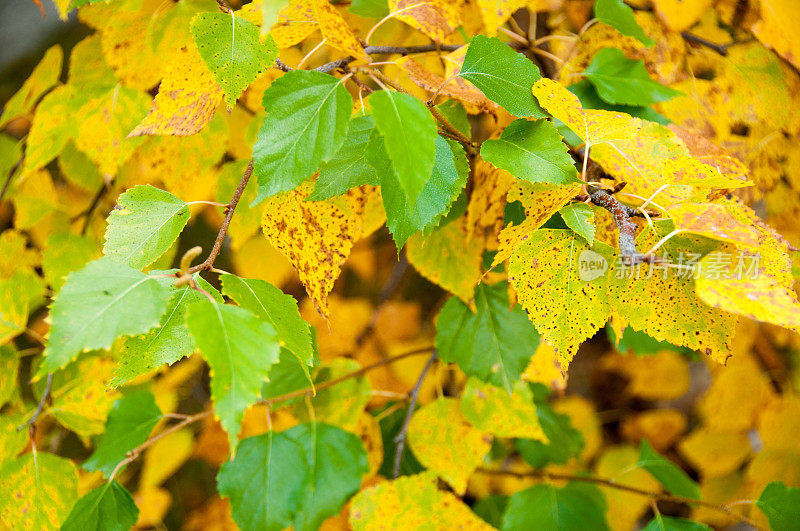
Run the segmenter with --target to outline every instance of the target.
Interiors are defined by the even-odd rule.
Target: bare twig
[[[476,154],[476,144],[472,142],[472,140],[452,125],[442,113],[437,109],[432,100],[428,100],[426,104],[429,110],[434,117],[441,125],[444,130],[461,143],[462,143],[470,154]]]
[[[684,40],[707,47],[712,50],[723,56],[726,56],[728,52],[728,48],[733,45],[740,44],[737,40],[730,43],[722,44],[714,43],[687,31],[684,31],[680,33]]]
[[[640,253],[636,250],[635,240],[637,227],[630,219],[629,208],[621,203],[614,197],[605,190],[598,190],[590,193],[592,203],[608,210],[612,215],[619,230],[619,246],[623,261],[627,265],[634,265],[640,263],[649,262],[651,263],[655,260],[653,256]]]
[[[282,61],[278,58],[276,58],[275,61],[276,66],[281,70],[285,72],[289,72],[293,69],[287,65]]]
[[[49,398],[51,389],[52,381],[52,374],[48,374],[46,381],[46,385],[44,391],[40,400],[33,414],[29,420],[22,424],[17,427],[17,431],[21,431],[27,427],[33,426],[36,421],[41,413],[43,409],[45,404]]]
[[[205,261],[188,269],[186,273],[191,274],[201,271],[211,269],[216,258],[220,251],[234,212],[252,174],[253,170],[253,161],[251,160],[246,169],[239,184],[236,189],[226,209],[225,216],[218,233],[211,251]]]
[[[574,481],[592,483],[644,496],[654,500],[700,506],[724,513],[745,523],[759,530],[768,531],[763,527],[746,517],[736,513],[728,507],[686,497],[650,491],[636,487],[620,484],[611,479],[599,477],[552,473],[542,469],[537,469],[524,471],[504,470],[479,468],[478,472],[493,475],[508,475],[520,478],[534,477],[549,480]]]
[[[396,446],[393,467],[393,477],[397,478],[399,475],[408,427],[416,405],[421,387],[430,368],[437,358],[437,353],[435,350],[423,368],[414,387],[409,394],[409,406],[402,426],[400,431],[394,439]]]

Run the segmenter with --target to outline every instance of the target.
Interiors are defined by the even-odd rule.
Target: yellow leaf
[[[636,466],[639,456],[639,450],[629,445],[607,447],[599,458],[595,467],[595,472],[599,477],[612,478],[618,483],[628,485],[646,490],[659,492],[660,487],[658,481],[644,470]],[[599,486],[608,503],[607,519],[612,528],[622,530],[635,529],[637,521],[649,507],[649,503],[646,497],[613,488]]]
[[[460,298],[467,304],[471,304],[476,286],[480,280],[483,250],[482,242],[474,238],[466,242],[466,218],[461,218],[437,229],[426,236],[420,233],[409,238],[406,249],[409,262],[424,277]]]
[[[394,17],[422,32],[435,41],[441,43],[461,25],[461,19],[456,6],[442,0],[389,0],[389,8]]]
[[[749,498],[750,494],[742,472],[735,472],[727,476],[715,478],[701,478],[700,484],[701,494],[701,499],[713,504],[723,505]],[[739,522],[737,518],[707,507],[695,506],[690,517],[718,529],[733,525]],[[745,504],[730,506],[733,513],[746,515],[750,507]],[[761,491],[754,493],[755,497],[759,495]],[[755,516],[750,512],[751,517]]]
[[[492,111],[498,107],[487,98],[473,85],[458,77],[448,80],[430,71],[410,57],[405,57],[398,60],[397,64],[401,67],[416,85],[432,93],[438,92],[441,96],[447,96],[463,103],[468,113],[475,114]]]
[[[213,497],[202,506],[192,511],[188,516],[182,529],[186,531],[239,531],[239,527],[234,523],[231,513],[230,501],[226,498]]]
[[[384,455],[384,449],[380,426],[378,420],[368,412],[364,412],[360,416],[355,427],[354,432],[361,440],[367,453],[367,457],[369,466],[369,472],[366,476],[375,476],[383,463]]]
[[[692,0],[688,1],[674,0],[655,0],[653,6],[657,15],[671,30],[679,32],[687,29],[694,25],[711,5],[712,0]]]
[[[0,345],[4,345],[12,339],[24,331],[28,320],[29,306],[28,301],[23,297],[18,296],[10,279],[0,281]]]
[[[476,0],[479,7],[485,30],[485,34],[492,37],[496,35],[498,30],[516,10],[526,7],[528,0]]]
[[[753,247],[757,247],[759,243],[757,230],[748,224],[739,222],[728,210],[724,205],[716,203],[683,203],[668,207],[667,212],[675,224],[676,230],[698,234],[718,240],[731,242]]]
[[[519,200],[524,207],[526,216],[523,222],[518,225],[509,224],[498,234],[499,246],[492,265],[493,268],[509,258],[517,247],[527,238],[529,234],[540,227],[554,214],[579,193],[581,188],[580,184],[564,186],[555,185],[550,183],[531,183],[527,181],[517,181],[508,192],[507,199],[508,204]]]
[[[371,393],[370,385],[367,379],[362,377],[348,379],[337,385],[318,391],[316,395],[306,403],[300,403],[293,408],[293,412],[299,421],[305,422],[313,419],[337,426],[347,431],[354,431],[369,401]],[[361,368],[357,361],[350,359],[339,358],[334,360],[319,373],[315,379],[316,384],[337,378],[356,371]],[[320,378],[321,373],[324,377]]]
[[[163,526],[163,518],[170,507],[172,503],[172,496],[168,490],[156,487],[147,487],[141,489],[133,495],[134,500],[139,511],[138,518],[136,524],[136,528],[148,528]]]
[[[540,342],[535,353],[532,357],[530,363],[521,377],[524,381],[541,383],[552,389],[561,390],[566,389],[566,377],[561,371],[557,358],[556,353],[552,346],[544,342]]]
[[[625,375],[628,380],[627,392],[632,395],[647,400],[667,400],[676,399],[684,395],[689,388],[690,380],[688,363],[683,356],[673,351],[663,351],[658,354],[641,357],[616,353],[605,357],[602,363],[605,368],[618,371]]]
[[[773,49],[796,67],[800,69],[800,38],[797,33],[795,23],[800,17],[800,6],[792,0],[760,0],[760,8],[761,20],[751,29],[757,38]]]
[[[291,47],[301,42],[314,32],[318,27],[314,0],[291,0],[279,13],[275,24],[269,33],[273,38],[280,49]]]
[[[159,487],[163,482],[174,474],[192,454],[194,443],[193,435],[189,429],[182,429],[171,433],[153,443],[146,451],[144,458],[144,463],[139,484],[140,489]]]
[[[725,476],[737,470],[751,454],[751,448],[747,431],[716,431],[703,427],[695,430],[680,442],[678,447],[682,456],[706,478]]]
[[[15,189],[13,193],[13,199],[15,207],[15,228],[23,230],[30,229],[47,215],[58,208],[58,196],[49,172],[43,168],[30,174],[24,175],[15,183]]]
[[[468,478],[481,463],[491,447],[491,436],[470,424],[462,414],[458,400],[453,398],[440,398],[414,412],[407,432],[408,442],[414,454],[423,466],[434,472],[451,486],[458,495],[465,493]]]
[[[644,411],[634,416],[624,420],[621,429],[625,440],[638,441],[645,437],[657,452],[663,453],[670,449],[680,436],[687,430],[687,419],[685,414],[679,410],[666,408],[667,409],[654,409]]]
[[[497,235],[503,226],[504,212],[506,205],[506,196],[509,190],[516,180],[510,173],[496,168],[481,159],[475,163],[473,182],[473,189],[467,209],[467,224],[470,238],[476,237],[491,249],[496,243]]]
[[[604,275],[580,278],[582,256],[589,256],[592,263],[600,261],[606,264],[613,260],[614,250],[598,241],[590,252],[588,243],[571,230],[540,229],[530,233],[525,241],[516,247],[509,263],[509,278],[518,295],[518,300],[541,335],[555,350],[564,371],[581,344],[604,325],[611,312],[606,293],[608,278]]]
[[[307,182],[294,190],[277,194],[264,202],[262,220],[262,229],[268,241],[288,258],[295,268],[318,312],[326,319],[329,314],[327,298],[356,237],[360,235],[365,193],[361,188],[351,189],[344,197],[323,201],[305,201],[313,188],[313,183]]]
[[[292,264],[260,234],[238,245],[236,251],[232,257],[236,273],[245,278],[254,278],[264,280],[278,287],[284,286],[290,279],[297,278]]]
[[[436,484],[436,476],[430,472],[424,472],[416,475],[403,477],[367,488],[356,495],[353,499],[350,511],[350,523],[356,531],[375,531],[383,529],[397,529],[443,531],[458,529],[477,531],[492,531],[492,527],[477,516],[459,499],[451,493],[438,490]]]
[[[70,139],[75,136],[78,126],[72,118],[86,101],[75,86],[67,85],[62,85],[57,87],[45,96],[39,104],[28,135],[22,173],[30,173],[46,165],[62,151]]]
[[[41,261],[41,257],[38,251],[33,248],[27,248],[27,241],[24,234],[14,229],[9,229],[0,233],[0,279],[5,279],[10,277],[21,268],[27,269],[40,265]]]
[[[761,412],[758,418],[757,428],[764,448],[772,450],[781,450],[798,452],[797,442],[800,438],[800,398],[787,394],[778,399],[772,401]]]
[[[143,140],[138,138],[126,138],[128,134],[135,126],[146,112],[148,98],[141,92],[119,85],[102,96],[91,100],[78,111],[82,118],[75,141],[77,147],[96,163],[102,174],[115,175],[119,167],[127,161]]]
[[[148,90],[156,84],[162,75],[164,63],[152,48],[147,39],[142,37],[146,35],[151,16],[150,9],[144,8],[138,11],[129,11],[125,9],[115,9],[103,19],[97,22],[102,26],[101,39],[102,50],[106,61],[114,70],[117,76],[129,87],[141,90]]]
[[[300,304],[301,316],[318,331],[317,336],[317,341],[320,357],[323,362],[327,362],[355,351],[360,337],[372,318],[373,309],[368,299],[356,297],[345,298],[333,293],[328,299],[330,312],[327,318],[323,317],[315,310],[313,302],[309,299],[304,299]]]
[[[58,83],[62,68],[63,54],[61,46],[57,45],[48,49],[42,59],[19,90],[6,102],[0,117],[0,129],[4,128],[11,120],[17,117],[30,114],[41,96],[49,89]]]
[[[513,393],[509,394],[506,390],[480,381],[472,376],[468,381],[461,397],[461,411],[466,419],[474,426],[480,430],[490,433],[496,437],[507,438],[515,437],[539,440],[546,444],[548,440],[540,425],[532,394],[528,385],[523,382],[517,382],[514,387]]]
[[[342,16],[334,5],[327,0],[314,0],[314,7],[318,24],[325,42],[329,45],[348,55],[367,62],[371,61],[370,56],[365,52],[363,47]]]
[[[165,74],[153,103],[151,111],[128,136],[169,134],[170,135],[192,135],[201,130],[211,119],[222,96],[222,91],[200,56],[194,41],[177,51],[166,61]]]
[[[27,420],[23,413],[10,414],[0,415],[0,463],[5,463],[15,458],[25,447],[29,440],[29,436],[26,430],[15,429]]]
[[[117,79],[112,69],[106,62],[102,52],[101,33],[97,32],[87,37],[75,45],[70,53],[68,79],[69,84],[78,87],[91,87],[93,89],[112,86],[117,83]]]

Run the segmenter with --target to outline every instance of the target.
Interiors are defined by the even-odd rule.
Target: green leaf
[[[156,279],[171,292],[166,311],[162,317],[158,327],[145,334],[126,338],[119,344],[119,363],[114,376],[109,383],[109,387],[117,387],[139,376],[156,369],[165,364],[172,364],[193,352],[195,348],[195,344],[186,325],[186,311],[191,304],[205,300],[205,296],[188,285],[174,287],[174,277]],[[197,273],[192,276],[198,286],[210,294],[218,303],[223,303],[223,297]],[[154,271],[153,274],[174,273],[174,271]]]
[[[245,19],[224,13],[199,13],[191,21],[191,31],[201,56],[223,90],[227,107],[233,107],[241,94],[258,76],[272,66],[278,54],[278,47],[272,38],[268,36],[264,41],[260,40],[258,27]]]
[[[796,530],[798,522],[800,522],[800,489],[793,487],[788,487],[780,481],[774,481],[768,485],[762,492],[756,504],[767,517],[770,527],[775,531],[785,531]]]
[[[63,287],[56,297],[51,308],[52,323],[43,361],[37,373],[39,377],[63,367],[83,351],[98,349],[108,349],[117,337],[145,333],[157,326],[166,309],[169,296],[168,290],[152,278],[126,265],[103,258],[90,263],[82,269],[69,275]]]
[[[12,457],[4,461],[0,467],[0,528],[12,530],[29,529],[46,531],[58,529],[59,525],[68,515],[77,498],[78,480],[76,468],[71,460],[40,451],[35,454],[28,453],[16,459]]]
[[[509,112],[517,116],[543,118],[548,116],[541,108],[530,91],[534,83],[542,77],[538,68],[528,59],[497,38],[478,35],[471,40],[459,75],[472,83],[483,92],[486,97],[505,108]]]
[[[584,79],[567,87],[569,91],[576,95],[579,99],[584,109],[595,109],[616,111],[628,114],[633,117],[637,117],[646,120],[664,125],[668,125],[672,122],[651,108],[646,106],[612,105],[602,100],[598,94],[594,86],[588,79]],[[564,125],[559,120],[557,128],[566,140],[569,133],[576,141],[568,140],[571,145],[579,145],[583,142]]]
[[[466,374],[505,388],[509,392],[527,366],[538,345],[539,335],[518,305],[509,311],[508,284],[501,282],[493,285],[479,284],[475,291],[476,314],[456,297],[451,297],[443,307],[437,320],[435,344],[440,357],[443,361],[456,363]]]
[[[234,460],[223,465],[218,475],[218,488],[221,495],[230,498],[233,517],[240,528],[256,531],[277,531],[292,526],[297,530],[317,529],[324,519],[337,513],[350,496],[358,490],[362,475],[368,471],[366,453],[359,438],[336,427],[322,423],[300,424],[281,433],[271,432],[242,440]]]
[[[665,86],[651,79],[642,60],[633,60],[628,58],[623,51],[615,48],[602,48],[594,57],[592,61],[583,73],[595,87],[600,98],[610,104],[620,104],[636,106],[646,106],[671,99],[683,93]]]
[[[549,389],[540,384],[532,385],[534,393],[534,400],[539,423],[549,442],[546,444],[534,439],[518,439],[515,445],[517,450],[526,462],[535,468],[541,468],[549,464],[566,464],[570,458],[578,456],[581,452],[584,446],[583,438],[580,432],[572,426],[569,416],[555,412],[547,400]]]
[[[5,134],[0,134],[0,174],[7,177],[16,164],[21,160],[22,152],[20,145],[20,143],[10,136]]]
[[[628,325],[624,330],[618,342],[612,326],[607,325],[606,330],[607,334],[612,345],[616,345],[617,350],[623,353],[633,352],[636,356],[654,355],[664,350],[668,350],[687,355],[691,355],[694,351],[688,348],[674,345],[666,341],[660,341],[640,331],[635,330]]]
[[[93,239],[87,236],[82,236],[67,232],[51,234],[47,240],[42,259],[42,266],[45,278],[53,291],[57,292],[63,286],[65,277],[70,273],[83,267],[90,261],[99,257],[101,253],[98,243]]]
[[[532,121],[520,119],[511,123],[502,133],[499,139],[486,140],[481,147],[481,156],[493,165],[509,172],[516,177],[532,182],[547,182],[557,184],[569,184],[578,182],[578,175],[572,158],[569,154],[567,146],[551,122],[543,119]]]
[[[497,494],[492,494],[482,499],[472,507],[473,512],[485,521],[494,527],[499,529],[502,524],[502,518],[509,500],[509,496]]]
[[[114,209],[109,216],[104,252],[111,260],[128,265],[136,269],[141,269],[149,265],[170,248],[190,218],[189,208],[186,203],[169,193],[149,185],[139,185],[128,190],[118,198],[118,209]]]
[[[291,71],[274,81],[264,93],[263,103],[266,111],[266,115],[253,148],[254,171],[258,179],[259,193],[258,202],[279,192],[293,189],[314,173],[322,163],[329,161],[337,152],[344,140],[352,108],[352,98],[341,82],[333,76],[313,71]]]
[[[279,344],[273,327],[246,309],[204,299],[189,307],[187,317],[189,331],[209,365],[212,374],[210,387],[215,411],[228,435],[231,447],[235,447],[244,411],[259,399],[262,384],[267,379],[270,367],[278,360]]]
[[[362,442],[358,436],[331,425],[319,422],[297,425],[284,433],[299,444],[305,451],[305,460],[309,468],[307,476],[309,481],[305,488],[299,511],[293,523],[295,531],[316,530],[327,517],[337,514],[346,501],[359,490],[361,479],[369,470],[367,455]]]
[[[370,161],[383,166],[377,170],[380,177],[383,204],[387,217],[387,224],[399,251],[410,237],[418,231],[428,231],[436,227],[441,219],[446,216],[451,206],[465,186],[469,172],[469,167],[464,150],[458,143],[437,136],[435,162],[432,173],[414,206],[410,207],[389,162],[385,157],[385,151],[380,138],[377,134],[377,141],[370,145]]]
[[[435,161],[437,130],[436,123],[424,104],[412,96],[406,94],[385,90],[374,93],[368,100],[371,107],[376,127],[384,139],[384,146],[388,155],[401,189],[409,206],[413,207],[431,176]]]
[[[296,301],[291,295],[285,294],[279,289],[265,281],[256,279],[244,279],[232,274],[223,274],[221,278],[223,293],[237,302],[238,305],[250,311],[258,317],[269,323],[274,329],[280,342],[307,366],[313,366],[313,351],[310,332],[308,323],[301,318]]]
[[[503,519],[502,531],[513,531],[523,529],[557,529],[561,531],[589,531],[609,529],[605,516],[606,502],[601,492],[594,485],[572,482],[561,488],[543,484],[534,486],[516,493],[509,500]]]
[[[348,9],[349,12],[362,17],[369,18],[381,19],[389,14],[389,9],[387,0],[353,0]]]
[[[139,511],[130,493],[121,485],[115,481],[110,481],[89,492],[78,500],[61,528],[61,531],[128,531],[137,522]]]
[[[303,445],[283,432],[270,431],[263,435],[243,439],[240,443],[235,456],[232,460],[223,464],[217,476],[217,485],[220,495],[230,499],[233,518],[240,528],[255,531],[279,531],[291,526],[299,510],[303,496],[309,482],[307,462]]]
[[[584,203],[572,203],[561,208],[559,212],[564,221],[567,226],[581,236],[590,246],[594,243],[595,230],[594,211],[591,206]]]
[[[332,159],[321,166],[314,190],[306,200],[311,201],[319,201],[346,193],[351,188],[362,185],[379,185],[376,171],[369,163],[367,159],[367,148],[374,125],[372,116],[359,116],[351,119],[347,134],[341,147]]]
[[[436,107],[455,128],[461,132],[467,137],[471,137],[471,125],[469,121],[468,115],[463,105],[456,100],[449,99],[436,106]]]
[[[711,531],[711,528],[699,522],[679,518],[664,516],[659,513],[652,519],[642,531]]]
[[[118,463],[125,459],[127,453],[146,441],[149,435],[163,414],[156,404],[154,395],[150,391],[140,390],[134,392],[115,402],[106,422],[106,429],[90,458],[83,464],[83,468],[90,471],[100,470],[107,478],[113,472]]]
[[[19,397],[19,390],[17,386],[18,371],[20,363],[20,355],[11,344],[0,345],[0,408],[15,396]],[[0,462],[3,457],[3,452],[0,450]]]
[[[640,455],[637,466],[646,470],[656,479],[657,479],[666,490],[672,494],[698,500],[700,499],[700,491],[699,487],[682,469],[653,450],[645,438],[641,443]]]
[[[646,46],[651,46],[656,43],[646,35],[636,21],[632,9],[621,0],[597,0],[594,7],[595,17],[601,21],[613,27],[624,35],[634,37]]]
[[[307,365],[299,360],[292,352],[285,348],[281,348],[278,362],[274,364],[270,371],[269,380],[262,385],[261,392],[261,398],[265,400],[298,390],[307,388],[313,381],[310,376],[309,369]],[[283,405],[287,405],[292,401],[285,401],[280,403],[276,403],[273,407],[277,408]]]

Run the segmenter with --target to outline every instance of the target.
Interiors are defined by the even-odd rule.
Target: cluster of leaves
[[[159,526],[166,518],[189,529],[217,522],[243,529],[608,529],[705,529],[741,521],[778,530],[795,528],[800,504],[799,402],[791,393],[797,376],[800,316],[793,263],[797,233],[800,121],[787,111],[800,101],[800,40],[792,32],[799,10],[788,1],[762,0],[759,4],[653,1],[653,11],[635,11],[620,0],[546,2],[357,0],[345,7],[324,0],[254,1],[237,9],[213,0],[57,0],[62,15],[72,8],[93,32],[72,48],[63,77],[64,50],[53,46],[0,114],[0,223],[0,460],[0,522],[10,528],[118,529]],[[195,245],[209,226],[220,230],[204,262]],[[569,366],[583,344],[583,366],[564,397]],[[758,275],[736,275],[738,260],[758,263]],[[669,260],[693,255],[694,267],[670,267]],[[710,385],[690,376],[690,367],[712,376]],[[194,498],[172,501],[190,483]]]

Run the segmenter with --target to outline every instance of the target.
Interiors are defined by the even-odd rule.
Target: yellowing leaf
[[[328,0],[314,0],[314,7],[316,15],[316,19],[319,25],[323,37],[326,43],[346,54],[365,61],[370,62],[371,60],[370,56],[364,51],[363,47],[342,16],[334,5]]]
[[[194,439],[190,430],[183,429],[172,433],[160,439],[148,448],[144,458],[144,463],[141,478],[139,484],[140,488],[152,488],[160,485],[182,466],[182,465],[192,454]]]
[[[107,63],[113,68],[117,76],[129,87],[141,90],[147,90],[153,87],[158,81],[162,73],[163,63],[145,38],[150,20],[150,14],[147,8],[138,11],[129,11],[125,9],[114,9],[110,14],[106,14],[99,22],[102,28],[101,37],[101,43],[103,54]]]
[[[411,80],[418,86],[429,92],[438,92],[443,96],[448,96],[463,103],[468,112],[474,113],[489,112],[497,108],[496,104],[484,96],[480,90],[460,77],[456,77],[448,81],[443,77],[428,70],[410,57],[400,58],[397,64],[402,67]]]
[[[265,201],[262,219],[262,227],[267,240],[287,257],[297,271],[304,286],[319,313],[325,318],[329,316],[327,298],[356,237],[361,233],[361,218],[365,197],[361,189],[352,189],[340,199],[312,202],[304,200],[313,190],[313,183],[305,183],[296,189],[278,194]]]
[[[472,239],[465,243],[467,236],[465,219],[461,218],[431,232],[427,237],[419,233],[409,239],[406,247],[409,263],[422,275],[434,283],[457,296],[467,304],[473,299],[475,287],[480,280],[483,249],[482,242],[477,239]]]
[[[107,93],[90,101],[80,109],[79,114],[82,118],[75,141],[77,147],[86,153],[91,160],[96,163],[103,174],[114,175],[119,167],[126,162],[136,148],[142,143],[142,139],[126,138],[128,134],[135,126],[146,111],[148,98],[142,93],[127,87],[119,85]]]
[[[800,41],[794,23],[800,16],[800,6],[792,0],[760,0],[760,10],[761,20],[752,29],[757,38],[773,49],[796,67],[800,69]]]
[[[491,436],[468,423],[461,412],[458,399],[440,398],[415,412],[410,422],[407,435],[409,444],[416,457],[425,467],[434,472],[451,486],[457,494],[464,494],[468,478],[481,463],[491,446]]]
[[[540,343],[528,366],[520,379],[530,382],[536,382],[541,383],[549,388],[563,390],[566,386],[566,379],[560,368],[561,366],[557,359],[556,353],[552,346],[544,342]]]
[[[34,248],[27,248],[27,242],[24,234],[16,230],[11,229],[0,232],[0,279],[5,279],[10,277],[21,268],[29,268],[39,266],[41,259],[39,254]]]
[[[47,164],[63,150],[69,140],[75,136],[79,126],[70,117],[78,115],[78,110],[87,101],[75,86],[63,85],[57,87],[45,96],[39,104],[28,135],[26,154],[23,166],[23,174],[32,172]]]
[[[734,432],[716,431],[703,427],[695,430],[680,442],[679,449],[682,456],[706,478],[710,478],[724,476],[738,469],[752,452],[747,432],[743,431]]]
[[[46,216],[58,208],[58,197],[50,174],[46,169],[42,168],[30,174],[24,175],[16,182],[13,197],[15,208],[15,227],[22,230],[29,229],[39,222]]]
[[[491,248],[495,245],[496,237],[503,225],[504,213],[507,193],[516,180],[510,173],[496,168],[482,160],[478,160],[475,164],[473,183],[473,189],[467,209],[467,224],[470,236],[485,242],[486,247]]]
[[[529,2],[526,0],[478,0],[477,2],[483,21],[485,30],[485,34],[492,37],[496,35],[498,30],[516,10],[526,7]]]
[[[0,345],[3,345],[24,331],[28,320],[29,304],[23,297],[19,297],[15,291],[12,279],[7,279],[0,282]]]
[[[770,401],[768,405],[761,411],[758,418],[757,427],[764,448],[771,450],[797,452],[796,442],[800,432],[800,398],[786,393],[779,399]]]
[[[599,458],[595,467],[595,472],[599,477],[613,478],[615,482],[651,491],[659,491],[659,482],[644,470],[635,465],[638,461],[639,453],[637,449],[629,445],[607,447]],[[618,489],[600,486],[608,504],[607,520],[613,529],[634,529],[638,520],[649,507],[649,502],[645,497]]]
[[[580,344],[604,325],[611,311],[606,295],[608,280],[605,275],[579,277],[582,264],[595,263],[608,265],[613,260],[614,250],[596,241],[593,250],[589,251],[589,245],[572,230],[549,230],[540,229],[529,234],[526,240],[515,249],[509,263],[509,278],[518,294],[518,300],[539,332],[556,351],[561,367],[565,370]]]
[[[580,453],[580,459],[585,463],[589,462],[595,455],[602,445],[603,441],[602,426],[593,403],[578,395],[568,395],[557,399],[553,404],[553,409],[556,413],[568,416],[573,427],[579,431],[583,439],[583,448]]]
[[[525,209],[526,216],[523,222],[518,225],[511,224],[505,227],[498,236],[499,244],[498,251],[493,261],[492,267],[495,267],[510,257],[516,248],[527,239],[529,234],[540,227],[554,214],[579,193],[580,185],[559,186],[548,183],[533,183],[521,180],[516,182],[508,192],[507,200],[510,204],[515,201],[520,201]]]
[[[389,8],[394,17],[417,29],[435,41],[442,42],[461,25],[461,18],[455,5],[441,0],[389,0]]]
[[[686,359],[681,355],[672,351],[663,351],[658,354],[644,357],[616,354],[604,361],[606,367],[618,370],[629,378],[628,391],[631,395],[648,400],[665,400],[676,399],[684,395],[689,388],[690,378],[688,365]]]
[[[722,204],[708,203],[685,203],[668,207],[667,211],[675,224],[676,230],[698,234],[715,239],[737,243],[748,246],[755,247],[759,246],[758,233],[752,226],[738,221]]]
[[[701,273],[696,282],[697,294],[706,304],[745,316],[752,319],[771,323],[793,329],[800,327],[800,304],[794,291],[780,285],[776,279],[762,271],[749,274],[745,271],[735,271],[736,264],[729,263],[729,267],[720,274],[701,274],[705,269],[710,268],[712,264],[721,260],[728,261],[729,257],[722,253],[712,253],[701,259],[700,266]]]
[[[144,527],[148,528],[157,527],[163,524],[163,518],[170,507],[172,503],[172,496],[166,489],[149,487],[141,489],[133,495],[134,500],[139,511],[136,527]]]
[[[645,438],[657,452],[662,453],[668,451],[682,434],[686,431],[687,423],[686,415],[679,410],[665,408],[644,411],[624,421],[622,427],[623,437],[628,440],[635,441]]]
[[[60,76],[63,58],[62,46],[56,45],[47,50],[43,58],[18,91],[6,102],[0,118],[0,128],[4,127],[13,119],[20,116],[30,114],[39,99],[48,89],[57,84]]]
[[[279,13],[275,24],[269,33],[273,38],[280,49],[288,48],[297,44],[305,39],[318,28],[314,0],[291,0]]]
[[[407,476],[367,488],[356,495],[353,499],[350,511],[350,523],[356,531],[376,531],[382,529],[424,529],[432,531],[448,531],[456,529],[462,529],[474,531],[490,531],[494,528],[482,520],[459,499],[451,493],[438,490],[436,486],[436,477],[431,471],[411,476]]]
[[[712,0],[696,0],[685,2],[678,0],[655,0],[654,5],[655,11],[658,16],[671,30],[680,32],[686,30],[695,24],[712,3]]]
[[[523,382],[517,382],[514,386],[514,391],[510,394],[504,389],[481,381],[474,377],[470,377],[461,397],[461,411],[466,419],[478,429],[492,434],[497,437],[507,438],[514,437],[539,440],[546,444],[548,440],[540,425],[530,388]]]
[[[164,76],[150,112],[128,136],[168,134],[173,135],[192,135],[201,130],[211,119],[222,95],[222,91],[200,56],[196,45],[193,41],[173,54],[166,63]]]

